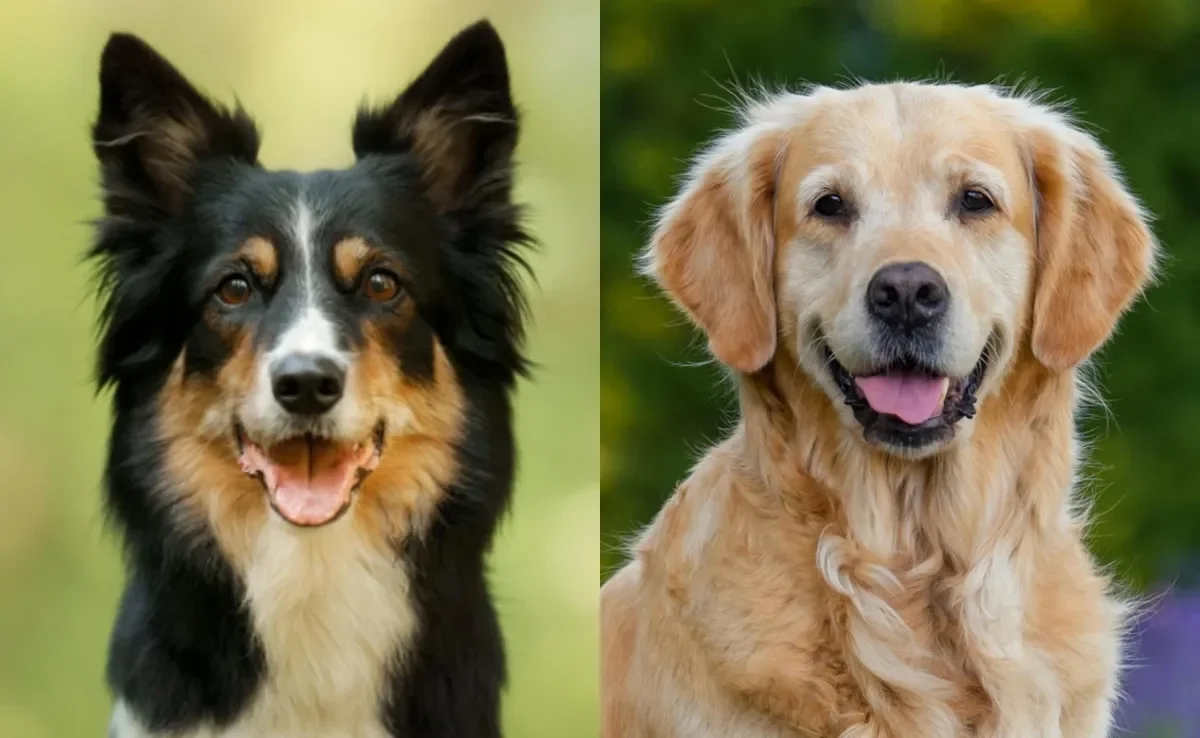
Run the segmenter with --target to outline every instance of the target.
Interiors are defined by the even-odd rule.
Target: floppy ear
[[[189,177],[197,163],[211,157],[230,157],[253,165],[256,160],[259,141],[254,123],[242,109],[228,112],[206,99],[166,60],[135,35],[113,34],[103,50],[100,67],[100,111],[92,130],[94,151],[101,164],[108,213],[148,217],[148,210],[171,213],[179,211],[188,193]]]
[[[518,134],[518,116],[511,98],[504,46],[493,25],[482,20],[457,34],[418,78],[386,108],[360,108],[353,130],[353,149],[359,159],[372,154],[414,154],[422,166],[428,196],[441,211],[474,206],[491,199],[507,199],[511,185],[510,165]]]
[[[644,270],[654,276],[659,284],[707,335],[710,351],[727,366],[744,373],[757,372],[773,358],[777,342],[774,276],[774,202],[777,163],[783,150],[783,131],[776,126],[752,125],[721,138],[693,164],[681,192],[664,209],[643,260]]]
[[[1054,117],[1029,131],[1027,136],[1038,197],[1037,236],[1038,265],[1033,319],[1032,350],[1039,361],[1054,371],[1068,370],[1085,360],[1107,340],[1122,315],[1153,275],[1158,248],[1140,205],[1125,188],[1110,157],[1092,137]]]

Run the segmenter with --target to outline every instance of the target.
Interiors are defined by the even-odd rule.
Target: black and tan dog
[[[109,732],[111,738],[253,736],[497,736],[505,668],[501,636],[485,580],[484,558],[510,495],[514,463],[510,394],[526,365],[522,355],[524,304],[518,273],[527,236],[511,198],[512,158],[518,132],[503,46],[493,27],[483,21],[461,32],[394,103],[360,112],[353,126],[354,165],[345,170],[304,173],[265,170],[257,161],[258,134],[246,112],[216,106],[146,44],[130,35],[113,35],[102,56],[100,111],[92,135],[103,176],[104,206],[93,254],[100,264],[104,302],[100,382],[113,388],[115,409],[106,479],[108,509],[125,539],[128,579],[111,644],[108,678],[117,701]]]

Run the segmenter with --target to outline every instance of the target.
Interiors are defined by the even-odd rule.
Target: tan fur
[[[603,717],[605,738],[844,736],[848,738],[1099,738],[1109,734],[1126,608],[1083,546],[1084,521],[1073,488],[1080,453],[1072,424],[1078,395],[1075,367],[1103,342],[1150,275],[1156,248],[1133,198],[1123,190],[1100,146],[1050,109],[985,88],[899,84],[776,96],[750,108],[741,128],[717,143],[726,161],[757,161],[762,140],[778,139],[771,239],[740,243],[742,250],[773,242],[775,348],[761,371],[737,373],[742,420],[727,439],[707,453],[633,547],[631,562],[603,587],[601,603]],[[856,312],[866,280],[881,264],[918,259],[934,264],[957,297],[949,316],[946,353],[965,375],[991,340],[1000,340],[974,419],[959,422],[954,440],[925,455],[868,445],[811,346],[817,333],[851,363],[862,346],[863,319]],[[707,261],[714,274],[732,275],[722,288],[757,306],[760,290],[730,259],[763,258],[687,231],[697,223],[746,222],[748,213],[703,213],[686,226],[675,219],[692,208],[744,206],[754,200],[693,199],[713,175],[739,185],[707,154],[661,222],[649,256],[669,295],[694,317],[702,312],[669,274]],[[862,216],[850,226],[808,216],[811,203],[831,183],[858,203]],[[951,217],[953,199],[963,186],[986,186],[999,210],[981,219]],[[765,320],[759,316],[721,330],[752,332]]]
[[[1111,329],[1110,316],[1124,310],[1139,291],[1151,266],[1152,251],[1136,247],[1149,239],[1142,212],[1120,184],[1106,154],[1087,137],[1071,130],[1067,147],[1043,130],[1032,137],[1031,152],[1042,190],[1055,193],[1043,199],[1041,236],[1042,284],[1035,306],[1034,351],[1049,367],[1066,368],[1077,364],[1103,344]]]
[[[351,237],[338,242],[333,249],[334,274],[341,283],[345,285],[354,284],[358,278],[360,271],[370,258],[374,250],[362,239],[357,237]]]
[[[352,365],[348,387],[354,401],[387,421],[388,434],[379,466],[361,485],[350,511],[339,521],[315,530],[298,530],[271,513],[261,484],[241,472],[231,428],[219,433],[207,419],[216,409],[232,407],[253,381],[257,359],[246,337],[214,381],[184,377],[182,356],[162,393],[159,432],[166,445],[166,463],[177,513],[190,531],[210,530],[245,583],[248,605],[268,659],[268,677],[249,712],[225,732],[204,728],[194,738],[315,735],[343,738],[382,736],[377,713],[385,670],[401,660],[418,621],[409,597],[409,574],[395,554],[394,544],[408,535],[421,536],[427,529],[443,490],[457,474],[453,448],[461,434],[463,397],[452,367],[440,346],[436,348],[434,380],[415,384],[405,378],[377,333],[369,330],[365,347]]]
[[[247,263],[258,279],[267,284],[273,284],[278,272],[278,253],[275,245],[265,238],[256,236],[248,239],[239,249],[237,253],[238,257]]]
[[[782,151],[780,131],[776,128],[759,130],[751,129],[736,134],[742,141],[725,141],[700,160],[685,193],[665,212],[647,266],[707,334],[712,353],[734,369],[750,372],[761,368],[775,351],[776,330],[773,279],[774,243],[771,217],[777,161]],[[704,249],[692,249],[693,242],[704,242]]]

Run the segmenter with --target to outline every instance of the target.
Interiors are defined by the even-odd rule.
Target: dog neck
[[[733,440],[757,484],[750,486],[794,512],[829,516],[828,523],[879,563],[919,554],[920,540],[961,560],[964,566],[1007,527],[1017,524],[1049,529],[1066,521],[1077,453],[1073,424],[1075,405],[1074,372],[1053,374],[1036,362],[1026,349],[1013,360],[1001,384],[983,398],[977,417],[946,450],[932,457],[918,460],[900,458],[866,445],[859,429],[846,426],[830,398],[784,353],[755,375],[743,375],[740,382],[742,424]]]
[[[964,721],[1032,719],[1013,725],[1012,735],[1036,735],[1042,713],[1030,706],[1055,703],[1058,688],[1054,671],[1026,657],[1026,609],[1035,603],[1039,561],[1078,561],[1082,526],[1069,505],[1075,460],[1073,373],[1052,374],[1023,354],[983,401],[971,427],[960,427],[958,440],[940,454],[925,460],[901,459],[871,448],[840,418],[832,401],[784,356],[758,374],[740,378],[742,421],[734,434],[703,461],[664,511],[642,550],[660,535],[679,544],[644,556],[646,576],[659,579],[695,609],[733,597],[739,606],[693,618],[693,626],[722,653],[745,648],[745,627],[726,622],[744,601],[778,601],[777,579],[759,576],[760,568],[791,574],[793,587],[828,593],[823,606],[846,644],[838,656],[851,665],[866,701],[813,705],[815,682],[784,688],[777,672],[717,661],[741,683],[761,683],[764,710],[801,726],[808,715],[872,709],[893,735],[959,736]],[[791,649],[812,631],[781,626],[774,630],[756,630],[754,649]],[[701,563],[713,557],[744,563],[723,579]],[[905,709],[895,708],[885,694],[897,694]],[[1105,584],[1090,581],[1085,585],[1101,592]],[[960,634],[948,644],[942,636],[949,632]]]

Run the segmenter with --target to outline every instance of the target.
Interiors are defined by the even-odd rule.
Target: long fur
[[[601,611],[604,736],[756,736],[1100,738],[1110,731],[1129,605],[1084,547],[1085,510],[1075,490],[1082,455],[1073,424],[1081,400],[1077,368],[1105,339],[1152,274],[1157,249],[1139,205],[1124,189],[1099,144],[1050,108],[988,88],[900,84],[770,95],[701,156],[661,218],[644,263],[667,293],[707,335],[714,354],[735,370],[741,420],[727,439],[708,451],[630,550],[630,562],[603,587]],[[882,263],[917,259],[936,263],[964,293],[944,341],[947,355],[964,346],[993,360],[975,420],[960,423],[951,442],[922,452],[869,443],[828,376],[830,362],[813,349],[813,334],[823,334],[847,355],[864,348],[869,326],[836,332],[862,299],[854,289]],[[983,220],[946,218],[937,167],[981,158],[1006,179],[1003,207]],[[819,221],[805,210],[813,150],[824,168],[841,166],[843,193],[866,204],[854,226]],[[908,198],[912,234],[889,197]],[[763,331],[758,305],[778,319],[778,331]],[[983,342],[994,327],[1001,345]]]
[[[511,392],[530,366],[524,354],[523,251],[533,243],[511,198],[518,117],[511,101],[503,45],[491,25],[481,21],[460,33],[395,104],[361,111],[352,131],[357,162],[345,171],[307,174],[266,172],[257,161],[258,133],[248,114],[211,103],[144,42],[123,33],[112,36],[101,60],[101,110],[92,132],[106,204],[92,250],[102,302],[98,385],[113,390],[113,421],[104,482],[107,512],[123,540],[128,578],[111,639],[107,678],[116,700],[109,738],[227,738],[255,736],[498,736],[505,662],[502,638],[486,580],[486,554],[510,499],[515,465]],[[298,530],[270,511],[262,487],[238,467],[240,437],[230,409],[244,407],[269,348],[310,313],[341,329],[329,349],[349,358],[354,402],[388,421],[383,454],[346,516],[317,530]],[[300,265],[323,264],[342,246],[415,276],[395,305],[384,310],[327,286],[300,296]],[[256,251],[278,293],[236,314],[213,302],[213,265],[246,270]],[[346,232],[330,242],[331,223]]]

